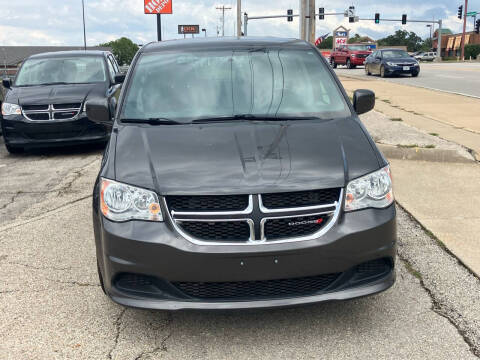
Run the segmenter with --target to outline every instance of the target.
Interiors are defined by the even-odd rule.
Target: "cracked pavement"
[[[116,305],[104,296],[98,283],[91,216],[91,189],[100,164],[101,149],[80,148],[9,156],[0,141],[0,166],[0,201],[0,325],[0,359],[197,359],[201,358],[216,359],[293,359],[314,358],[337,359],[360,358],[387,359],[473,359],[480,355],[480,281],[422,229],[419,224],[399,207],[399,241],[396,286],[380,295],[343,302],[334,302],[295,308],[267,310],[196,312],[170,312],[139,310]]]

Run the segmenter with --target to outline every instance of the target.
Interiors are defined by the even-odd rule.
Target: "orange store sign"
[[[172,0],[144,0],[144,8],[145,14],[172,14]]]

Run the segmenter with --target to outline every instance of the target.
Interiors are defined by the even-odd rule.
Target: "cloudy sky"
[[[0,0],[1,17],[0,24],[0,45],[83,45],[83,38],[81,7],[81,0],[24,0],[20,1]],[[85,0],[87,44],[94,45],[125,36],[140,44],[156,40],[156,16],[143,14],[143,0]],[[406,13],[409,19],[444,19],[444,26],[455,32],[461,31],[462,22],[457,19],[457,8],[464,0],[384,0],[358,0],[354,1],[336,0],[317,0],[317,7],[323,6],[327,12],[342,12],[350,5],[355,5],[360,17],[372,18],[375,12],[379,12],[383,18],[401,18],[401,14]],[[164,39],[178,38],[177,24],[197,24],[206,28],[208,36],[216,36],[217,26],[221,29],[221,12],[215,9],[220,5],[231,6],[232,10],[226,11],[225,34],[229,36],[234,35],[236,0],[225,0],[221,2],[209,0],[173,0],[173,15],[162,15],[162,26]],[[377,39],[385,36],[401,28],[415,32],[424,38],[429,36],[429,29],[423,24],[415,24],[411,23],[406,26],[384,22],[378,25],[371,21],[364,21],[354,24],[349,24],[348,19],[338,16],[329,16],[323,21],[317,21],[317,35],[322,35],[332,31],[337,25],[344,25],[356,33]],[[252,20],[249,24],[249,35],[265,35],[291,37],[298,37],[298,21],[275,20]],[[299,0],[242,0],[242,8],[251,16],[285,14],[287,9],[292,8],[298,14]],[[480,0],[469,0],[469,10],[480,10]],[[473,19],[468,19],[468,30],[473,30]]]

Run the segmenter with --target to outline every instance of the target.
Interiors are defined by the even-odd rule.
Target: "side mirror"
[[[86,101],[85,108],[86,106],[86,112],[88,119],[96,123],[104,125],[112,125],[112,121],[111,116],[110,109],[107,98],[93,98]]]
[[[11,79],[9,78],[5,78],[2,80],[2,84],[6,89],[10,89],[12,84]]]
[[[117,73],[114,78],[115,84],[122,84],[124,82],[126,75],[127,74],[121,73]]]
[[[355,110],[358,115],[368,112],[374,108],[375,104],[375,93],[372,91],[364,89],[359,89],[354,92],[353,99],[353,106]]]

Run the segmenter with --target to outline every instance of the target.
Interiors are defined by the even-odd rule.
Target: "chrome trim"
[[[338,200],[333,203],[324,205],[308,206],[302,207],[288,208],[272,209],[266,208],[263,204],[262,200],[262,196],[263,195],[259,194],[259,206],[262,213],[275,213],[288,212],[303,211],[314,210],[332,207],[336,207],[338,204]],[[340,199],[342,198],[340,195]]]
[[[171,210],[171,214],[173,218],[175,215],[182,216],[190,216],[194,215],[203,216],[219,216],[238,215],[251,214],[253,211],[253,195],[249,195],[248,206],[244,210],[238,211],[218,211],[212,212],[204,211],[206,212],[201,211],[191,212],[183,212]]]
[[[44,123],[61,122],[65,122],[77,120],[78,116],[82,113],[82,105],[80,102],[80,108],[73,108],[57,109],[54,104],[49,104],[47,110],[24,110],[22,106],[21,112],[24,118],[27,122],[36,123]],[[34,120],[27,116],[30,114],[48,114],[49,120]],[[60,113],[67,113],[69,112],[75,112],[75,115],[72,117],[64,119],[54,119],[55,114]],[[60,103],[56,105],[61,105]]]
[[[169,212],[165,197],[161,197],[161,202],[165,211],[168,215],[175,230],[184,238],[188,241],[196,245],[225,246],[254,246],[262,244],[268,245],[272,244],[289,243],[293,242],[313,240],[323,235],[331,229],[336,224],[342,209],[342,203],[345,189],[341,188],[338,201],[331,205],[322,205],[314,208],[318,209],[335,206],[335,210],[331,211],[315,212],[303,214],[294,214],[282,216],[270,216],[263,218],[260,222],[261,239],[255,239],[255,224],[253,220],[249,218],[223,219],[207,219],[203,218],[193,219],[175,219],[172,213]],[[245,221],[249,224],[250,230],[250,240],[243,242],[231,242],[209,241],[199,240],[185,233],[178,224],[186,221],[199,222],[215,222],[238,221]],[[290,218],[310,216],[325,214],[334,214],[329,222],[319,231],[307,236],[290,238],[286,239],[268,241],[264,235],[264,227],[265,223],[268,219],[283,218]],[[305,210],[305,208],[287,208],[282,210],[282,212],[292,212]],[[214,212],[214,216],[227,215],[229,212]],[[184,213],[182,215],[202,215],[207,213]],[[253,195],[249,195],[249,208],[251,203],[253,207]],[[233,212],[233,215],[244,215],[250,213],[237,213]],[[261,195],[258,195],[259,203],[261,202]]]

